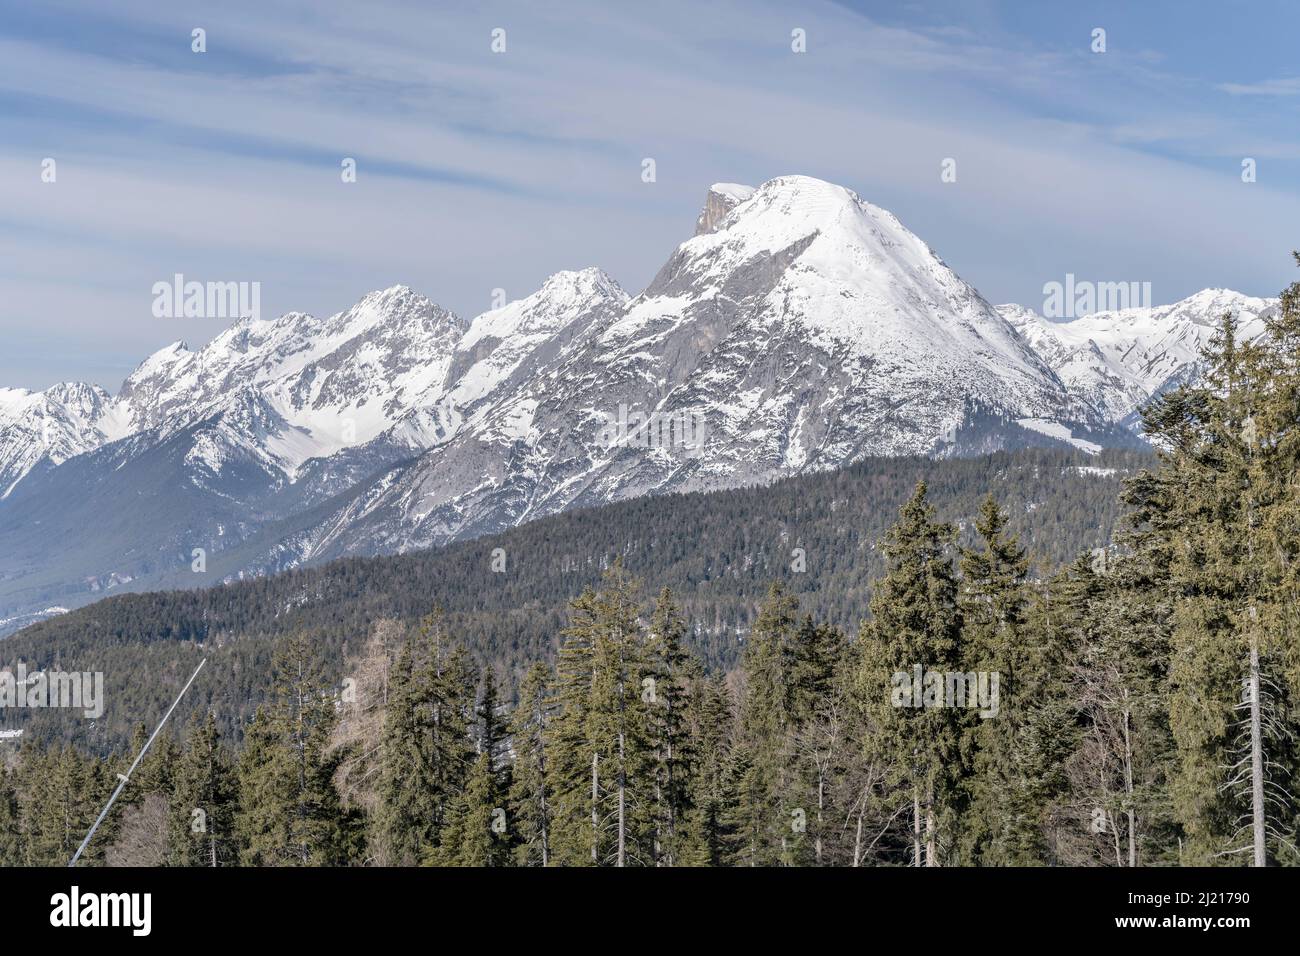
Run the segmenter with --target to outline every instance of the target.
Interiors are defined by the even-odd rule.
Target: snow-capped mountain
[[[80,383],[59,383],[38,393],[23,389],[0,388],[0,498],[5,497],[33,469],[42,466],[51,467],[129,433],[129,425],[111,396],[101,387]]]
[[[1236,315],[1242,340],[1251,340],[1264,332],[1264,317],[1277,308],[1277,300],[1253,297],[1225,289],[1206,289],[1176,303],[1155,307],[1099,312],[1064,322],[1053,322],[1018,304],[1001,305],[997,309],[1054,371],[1076,397],[1098,409],[1109,421],[1137,428],[1137,411],[1150,399],[1193,378],[1200,370],[1199,359],[1225,312]]]
[[[36,595],[60,595],[59,605],[72,606],[118,588],[158,584],[179,569],[220,565],[238,574],[246,567],[230,564],[241,545],[262,536],[293,538],[301,527],[315,531],[333,497],[358,494],[369,477],[445,442],[493,405],[492,396],[531,380],[537,367],[581,336],[592,316],[621,308],[627,296],[607,275],[593,269],[554,275],[537,293],[466,322],[401,286],[368,295],[350,309],[324,320],[296,312],[272,321],[242,320],[196,352],[178,342],[148,357],[126,380],[116,399],[98,392],[115,432],[99,438],[82,427],[80,455],[62,454],[56,468],[46,445],[9,426],[35,398],[7,390],[0,448],[26,451],[0,507],[0,607],[27,610]],[[180,578],[181,583],[214,580],[205,570]],[[300,561],[301,549],[289,544],[283,564]]]
[[[303,464],[369,442],[409,410],[436,402],[456,345],[464,332],[464,321],[403,286],[368,295],[350,309],[324,320],[294,312],[273,321],[241,320],[195,352],[179,341],[152,354],[125,380],[116,398],[95,385],[65,384],[34,394],[13,389],[0,392],[0,494],[9,495],[28,472],[42,462],[55,464],[127,436],[147,436],[150,445],[204,422],[207,426],[188,452],[187,461],[197,468],[218,471],[230,461],[248,457],[271,475],[293,482]]]
[[[1015,306],[993,307],[893,215],[838,185],[791,175],[754,187],[722,183],[710,188],[692,236],[679,245],[644,292],[631,298],[599,269],[556,273],[536,293],[465,321],[401,285],[374,294],[324,320],[298,312],[267,321],[243,319],[196,351],[178,342],[145,359],[113,397],[95,386],[61,385],[39,393],[0,389],[0,523],[0,617],[85,602],[116,588],[196,584],[346,555],[410,550],[484,533],[564,509],[650,494],[763,483],[876,455],[955,455],[1033,444],[1064,444],[1089,450],[1139,441],[1123,424],[1140,403],[1191,370],[1217,311],[1230,306],[1254,323],[1269,302],[1209,290],[1174,306],[1093,316],[1059,325]]]
[[[681,244],[647,289],[623,307],[606,311],[576,347],[560,353],[456,436],[339,513],[328,533],[312,544],[312,556],[429,546],[566,508],[652,493],[732,487],[840,465],[868,455],[943,454],[1044,440],[1037,423],[1050,423],[1062,438],[1104,426],[1091,407],[1073,401],[1059,379],[994,309],[889,212],[864,202],[847,189],[806,177],[782,177],[756,189],[727,184],[711,189],[693,237]]]
[[[465,329],[464,321],[404,286],[369,294],[349,310],[325,319],[294,312],[273,321],[241,320],[195,353],[179,342],[149,357],[125,382],[117,398],[137,431],[152,430],[160,439],[205,420],[216,420],[224,426],[193,447],[191,461],[219,471],[230,455],[248,454],[292,483],[302,465],[372,441],[410,410],[428,406],[438,399],[455,346]]]

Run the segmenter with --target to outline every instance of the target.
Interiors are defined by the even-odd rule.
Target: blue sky
[[[708,185],[803,173],[839,182],[892,211],[989,299],[1041,306],[1043,284],[1071,273],[1086,280],[1151,282],[1155,302],[1169,302],[1211,285],[1271,296],[1293,279],[1289,250],[1300,245],[1300,63],[1294,55],[1300,8],[1295,2],[1163,2],[625,3],[242,2],[0,2],[0,384],[40,388],[60,380],[93,380],[112,390],[143,356],[178,338],[196,345],[218,333],[221,320],[155,319],[151,287],[178,272],[193,280],[261,282],[262,313],[341,311],[369,290],[404,282],[467,317],[489,308],[494,288],[520,298],[555,271],[598,265],[635,293],[690,231]],[[357,159],[358,182],[341,182],[341,158]],[[1257,160],[1257,182],[1241,182],[1242,158]],[[193,28],[207,30],[207,53],[191,52]],[[56,159],[57,182],[41,183],[41,161]],[[956,159],[957,182],[940,182],[940,163]],[[806,31],[807,53],[790,51],[793,28]],[[491,31],[506,30],[506,53],[491,52]],[[1092,30],[1106,30],[1106,53],[1092,53]],[[641,181],[644,158],[656,160],[656,182]]]

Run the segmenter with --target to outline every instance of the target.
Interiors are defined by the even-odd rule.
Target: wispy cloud
[[[1295,155],[1274,115],[1230,108],[1243,100],[1144,42],[1126,53],[1121,29],[1104,56],[1090,53],[1087,26],[1049,20],[1027,35],[1002,29],[994,13],[951,24],[820,2],[612,5],[593,2],[450,5],[392,2],[158,3],[124,0],[110,5],[52,1],[12,19],[0,44],[0,272],[0,340],[23,345],[0,352],[0,383],[42,386],[57,378],[92,376],[112,389],[102,356],[146,353],[178,337],[200,342],[219,330],[199,321],[157,321],[149,313],[151,283],[178,272],[204,279],[262,281],[264,313],[341,310],[369,289],[404,281],[466,315],[486,309],[495,287],[522,297],[559,269],[600,265],[635,292],[690,230],[707,184],[801,172],[842,182],[894,212],[994,300],[1032,300],[1044,282],[1066,274],[1151,281],[1162,300],[1217,284],[1265,295],[1280,287],[1299,209]],[[1260,160],[1258,182],[1241,182],[1240,160]],[[208,53],[191,53],[190,30],[207,30]],[[58,160],[57,184],[39,180],[44,157]],[[357,159],[358,182],[341,182],[342,158]],[[957,159],[957,183],[940,182],[940,162]],[[491,52],[491,30],[506,29],[507,52]],[[795,27],[808,36],[808,53],[790,51]],[[657,182],[640,180],[646,157],[657,161]]]
[[[1218,89],[1234,95],[1257,96],[1300,96],[1300,77],[1293,77],[1268,80],[1256,83],[1224,83],[1218,85]]]

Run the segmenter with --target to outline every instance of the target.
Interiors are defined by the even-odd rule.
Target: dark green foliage
[[[1009,529],[1048,567],[1068,562],[1081,551],[1107,544],[1119,513],[1119,482],[1151,461],[1147,453],[1108,451],[1094,458],[1070,451],[1022,450],[970,460],[872,459],[839,471],[802,476],[767,487],[642,499],[546,518],[500,534],[425,553],[369,559],[352,559],[206,589],[119,595],[29,628],[4,640],[5,660],[104,672],[107,713],[93,725],[57,712],[14,712],[5,719],[27,729],[27,739],[68,740],[99,753],[123,750],[138,723],[153,727],[203,655],[210,659],[203,679],[183,701],[170,734],[175,735],[198,713],[214,713],[222,737],[237,743],[254,712],[268,700],[271,661],[278,639],[300,630],[310,634],[324,666],[339,673],[382,618],[416,626],[436,602],[445,609],[445,623],[481,665],[494,664],[508,697],[532,663],[553,659],[569,600],[597,582],[614,557],[656,587],[670,587],[688,629],[684,643],[709,671],[734,668],[769,583],[779,579],[808,614],[849,634],[856,633],[868,601],[870,580],[884,569],[876,543],[922,476],[941,519],[969,524],[985,495],[993,492],[1009,515]],[[507,573],[492,573],[492,549],[501,547],[509,556]]]
[[[686,715],[692,764],[688,790],[690,806],[684,825],[683,852],[679,864],[700,866],[721,866],[726,859],[731,832],[726,822],[735,815],[734,791],[730,788],[727,772],[730,761],[733,718],[731,697],[724,678],[718,676],[693,680]]]
[[[16,784],[16,771],[0,764],[0,866],[16,866],[23,863],[21,853],[22,843],[20,830],[21,821]]]
[[[42,752],[30,747],[24,748],[16,782],[20,817],[20,857],[24,866],[66,866],[89,830],[116,783],[102,761],[93,757],[85,757],[72,747],[61,746]],[[116,834],[116,819],[109,819],[100,829],[82,858],[86,865],[101,863]]]
[[[550,725],[554,715],[554,705],[549,697],[550,673],[545,665],[538,663],[529,670],[520,688],[519,701],[509,728],[514,752],[510,793],[510,819],[514,822],[511,831],[515,844],[515,859],[520,865],[545,866],[551,862],[550,840],[553,823],[553,756],[549,753]]]
[[[1300,449],[1300,285],[1287,289],[1261,340],[1241,342],[1234,316],[1226,315],[1206,355],[1205,381],[1164,396],[1146,412],[1146,425],[1162,444],[1161,468],[1130,488],[1127,496],[1141,535],[1137,557],[1153,570],[1152,582],[1168,609],[1154,636],[1167,644],[1167,722],[1175,745],[1168,789],[1173,817],[1185,832],[1182,860],[1198,864],[1295,862],[1298,811],[1293,795],[1297,771],[1293,730],[1298,689],[1297,580]]]
[[[188,708],[203,714],[181,744],[161,737],[85,855],[86,866],[161,855],[173,863],[687,866],[1295,864],[1300,679],[1300,285],[1288,290],[1262,344],[1241,346],[1229,319],[1208,358],[1208,384],[1169,392],[1146,415],[1163,448],[1157,459],[1113,452],[1086,463],[1129,470],[1123,526],[1114,536],[1116,481],[1080,475],[1076,456],[1039,450],[946,464],[895,460],[718,496],[671,496],[565,515],[426,555],[347,562],[202,592],[125,596],[28,630],[5,645],[31,663],[136,668],[111,677],[124,708],[52,745],[68,715],[35,715],[23,749],[0,753],[0,862],[64,865],[133,754],[126,711],[147,726],[202,653],[213,659]],[[486,554],[506,546],[512,574],[493,576]],[[150,838],[151,807],[170,801],[168,826]],[[189,828],[194,807],[208,808],[205,833]],[[996,705],[979,694],[997,678]],[[436,600],[448,608],[414,624]],[[649,601],[632,569],[656,587]]]
[[[254,865],[336,865],[347,862],[351,821],[345,816],[333,779],[335,764],[327,749],[335,717],[335,688],[323,677],[305,635],[290,636],[276,656],[272,703],[256,715],[238,767],[240,802],[234,825],[242,847],[241,862]]]
[[[641,678],[647,666],[646,640],[639,621],[638,583],[616,562],[605,575],[600,591],[588,591],[573,602],[574,617],[565,633],[559,681],[559,706],[551,748],[555,756],[558,816],[554,845],[557,863],[623,864],[652,862],[655,806],[652,772],[654,761],[648,736],[648,700],[643,697]]]
[[[429,865],[482,867],[504,865],[509,858],[509,851],[503,795],[500,779],[487,752],[481,752],[473,762],[461,792],[453,801],[447,813],[447,820],[436,845],[431,845],[424,851],[423,861]]]
[[[798,621],[798,602],[779,584],[773,584],[746,643],[742,664],[744,679],[740,700],[737,731],[732,750],[733,778],[737,801],[732,811],[734,857],[746,865],[761,866],[790,862],[805,830],[798,829],[806,823],[806,809],[786,803],[792,783],[790,761],[794,721],[792,715],[794,644]]]
[[[462,646],[449,640],[441,614],[426,619],[417,637],[401,649],[393,669],[387,713],[381,743],[381,764],[378,799],[371,837],[374,858],[380,863],[408,865],[432,858],[452,805],[460,793],[474,757],[470,732],[474,695],[474,674]]]
[[[991,496],[983,504],[975,525],[979,539],[976,546],[962,549],[960,563],[962,581],[960,602],[966,671],[998,674],[999,706],[997,715],[968,725],[961,759],[971,769],[963,782],[967,802],[961,859],[989,864],[1018,865],[1042,859],[1041,824],[1036,818],[1037,801],[1031,793],[1021,750],[1024,736],[1044,692],[1034,659],[1044,648],[1043,636],[1026,629],[1026,617],[1030,593],[1027,582],[1028,562],[1015,537],[1006,535],[1006,517]]]
[[[174,789],[171,795],[170,847],[175,865],[212,867],[230,865],[238,861],[234,830],[234,819],[237,793],[233,767],[222,747],[214,717],[209,714],[201,722],[195,721],[186,742],[186,747],[176,764]]]
[[[959,743],[967,722],[965,713],[945,704],[945,674],[965,671],[957,583],[951,552],[954,528],[936,519],[925,482],[920,482],[882,543],[890,567],[874,591],[871,603],[872,619],[863,623],[859,690],[874,729],[868,744],[872,756],[889,767],[890,781],[911,798],[912,858],[914,865],[936,866],[949,861],[956,849],[955,824],[962,756]]]
[[[687,856],[690,843],[688,821],[691,808],[690,780],[694,758],[690,728],[688,724],[691,684],[699,676],[685,647],[686,626],[668,588],[664,588],[659,595],[650,620],[641,673],[641,698],[645,708],[645,740],[649,753],[653,783],[652,821],[653,859],[657,865],[676,866]]]

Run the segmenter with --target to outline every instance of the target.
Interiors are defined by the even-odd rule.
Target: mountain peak
[[[786,318],[797,321],[807,330],[874,353],[888,341],[899,350],[894,358],[911,366],[919,337],[931,339],[943,351],[969,351],[976,362],[996,351],[1007,354],[1019,371],[1035,377],[1042,371],[1014,334],[975,290],[953,273],[924,241],[908,230],[891,212],[864,201],[851,189],[809,176],[791,175],[767,180],[704,232],[683,243],[643,296],[647,298],[735,287],[750,282],[760,268],[784,277],[773,303]],[[709,195],[720,204],[738,197],[716,188]]]
[[[745,213],[748,218],[761,210],[768,210],[791,219],[812,220],[853,208],[889,214],[863,202],[855,192],[845,187],[806,175],[785,175],[768,180],[757,188],[736,183],[715,183],[709,188],[704,206],[696,225],[695,236],[717,232],[733,210],[745,203],[749,204]]]
[[[47,397],[65,404],[94,405],[108,400],[112,397],[100,386],[83,382],[68,381],[57,383],[46,389],[43,394]]]
[[[484,339],[501,341],[509,337],[531,338],[541,334],[553,334],[575,318],[601,303],[619,307],[627,301],[628,295],[615,280],[599,268],[591,267],[577,271],[565,270],[549,276],[536,292],[479,315],[471,323],[459,345],[461,351],[471,351]]]
[[[397,284],[386,288],[369,292],[360,299],[357,306],[368,305],[387,310],[398,308],[407,308],[413,306],[417,308],[433,305],[432,301],[425,296],[413,290],[410,286],[403,284]]]
[[[1251,296],[1228,288],[1207,288],[1169,305],[1153,311],[1158,317],[1175,320],[1191,317],[1217,326],[1219,320],[1225,312],[1233,312],[1241,322],[1253,319],[1271,306],[1272,300]]]
[[[27,388],[0,386],[0,414],[25,406],[33,393]]]
[[[182,359],[192,354],[184,340],[177,340],[159,349],[144,359],[128,377],[127,383],[138,380],[173,365]]]
[[[755,191],[754,187],[732,183],[715,183],[710,187],[706,196],[705,204],[697,220],[695,231],[695,236],[713,232],[732,209],[752,196]]]
[[[468,321],[406,285],[400,284],[368,293],[351,308],[326,321],[326,329],[331,335],[347,329],[357,333],[372,327],[404,327],[410,323],[431,324],[435,327],[462,331],[468,327]]]
[[[862,200],[856,192],[845,187],[809,176],[789,175],[771,179],[747,193],[709,192],[716,205],[730,203],[725,214],[712,223],[710,232],[726,234],[725,238],[697,239],[700,243],[715,244],[719,242],[746,248],[748,255],[760,251],[774,252],[789,247],[802,240],[811,241],[820,235],[820,245],[833,245],[844,251],[854,249],[867,251],[870,258],[880,258],[875,254],[882,248],[910,247],[921,260],[936,259],[927,245],[905,228],[891,212]],[[886,250],[886,258],[896,254]]]
[[[580,296],[594,296],[618,298],[627,298],[626,294],[618,282],[598,267],[589,267],[581,270],[564,270],[549,276],[535,296],[550,297],[575,295]]]

